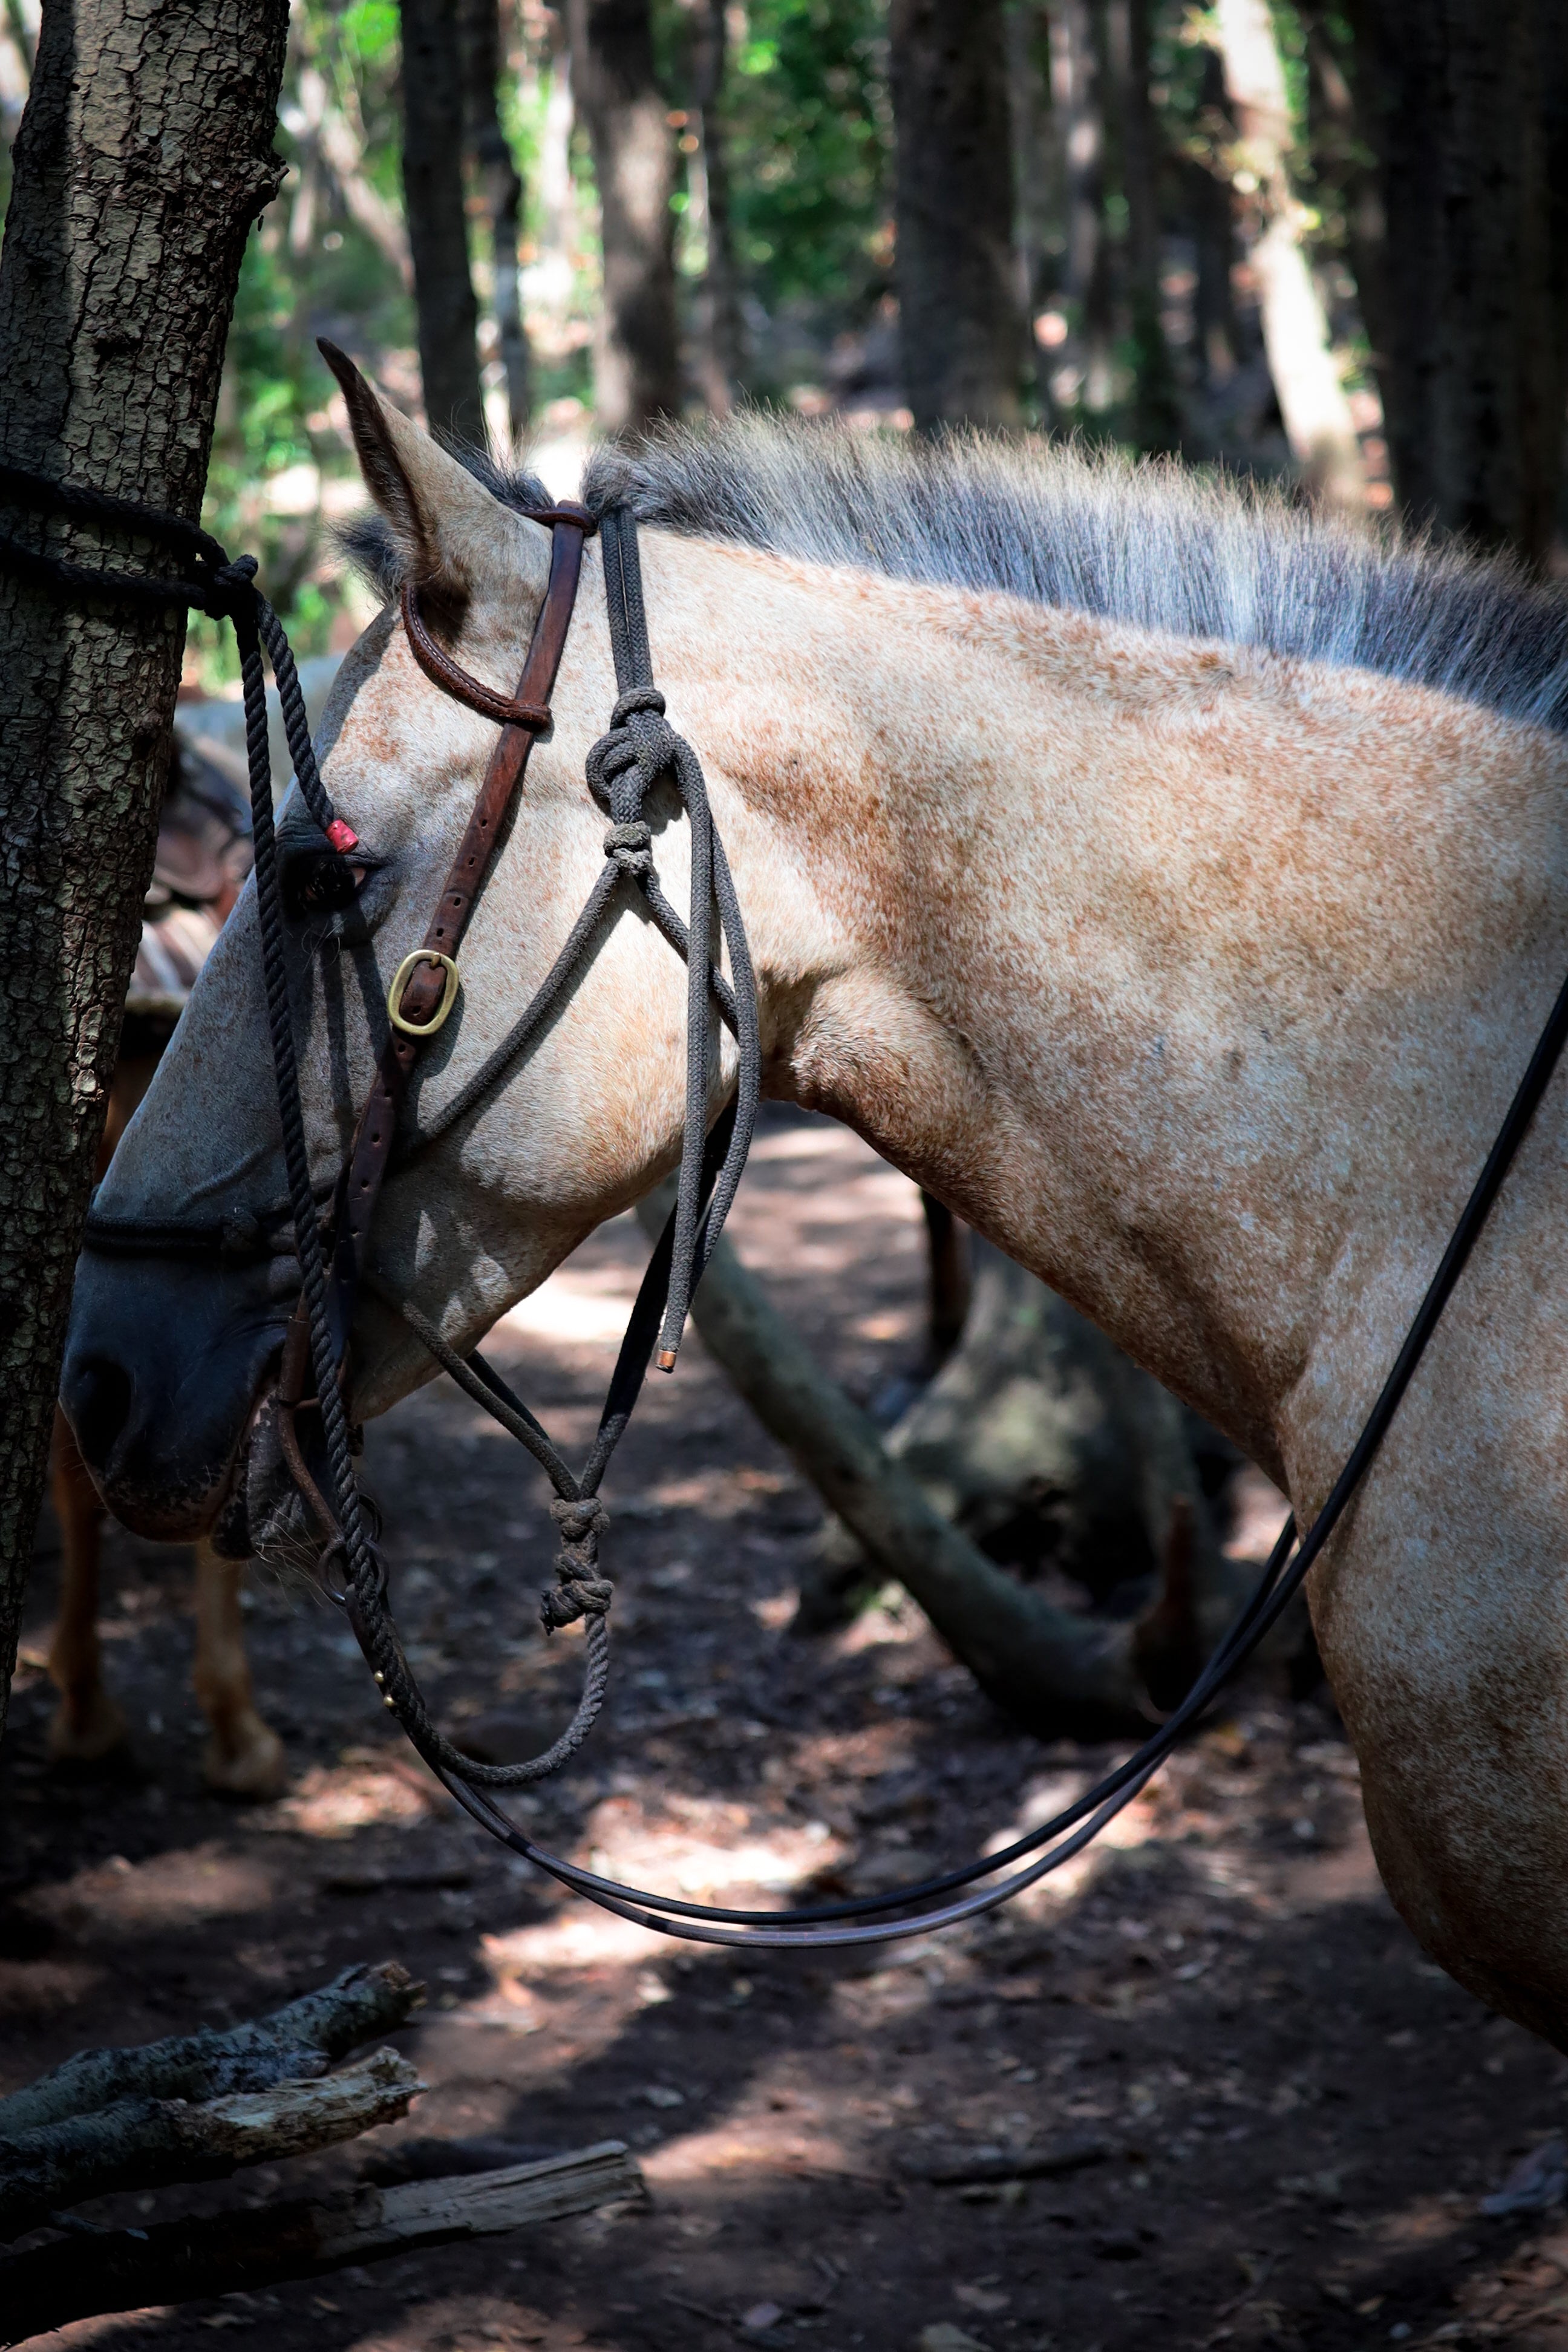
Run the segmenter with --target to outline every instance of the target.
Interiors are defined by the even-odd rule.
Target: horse
[[[148,1087],[194,983],[249,871],[248,811],[214,746],[200,750],[175,734],[151,878],[95,1171],[101,1182],[123,1132]],[[47,1664],[59,1698],[47,1733],[47,1753],[58,1765],[94,1767],[121,1750],[129,1736],[125,1715],[104,1685],[98,1625],[103,1507],[65,1416],[57,1407],[50,1457],[50,1489],[61,1539],[58,1611]],[[203,1776],[216,1792],[247,1799],[277,1796],[287,1779],[282,1744],[257,1709],[245,1647],[240,1597],[244,1562],[220,1556],[204,1538],[196,1539],[194,1564],[196,1633],[193,1684],[209,1730]]]
[[[963,437],[922,447],[749,416],[595,457],[584,496],[638,516],[657,676],[705,767],[757,967],[765,1091],[832,1114],[1064,1297],[1264,1468],[1310,1520],[1382,1383],[1568,964],[1568,610],[1554,594],[1463,551],[1352,527],[1181,469]],[[1552,1087],[1380,1454],[1310,1580],[1315,1632],[1358,1758],[1373,1849],[1392,1899],[1430,1955],[1488,2004],[1568,2048],[1568,1460],[1564,1447],[1568,1089]],[[590,962],[508,1080],[424,1152],[394,1157],[352,1339],[353,1414],[383,1413],[432,1370],[386,1294],[408,1298],[458,1351],[676,1162],[682,1122],[684,971],[621,885]],[[78,1283],[62,1392],[84,1454],[113,1510],[143,1531],[268,1551],[301,1540],[300,1508],[262,1411],[299,1276],[289,1258],[222,1265],[97,1255]],[[313,1177],[331,1184],[386,1034],[386,983],[421,937],[496,729],[429,682],[391,600],[344,661],[321,725],[322,773],[359,841],[350,905],[292,911],[293,1008]],[[480,1064],[547,971],[605,855],[583,764],[616,689],[594,541],[552,709],[464,946],[457,1011],[423,1060],[405,1145]],[[380,518],[356,541],[388,595],[412,577],[434,632],[469,673],[510,692],[547,583],[548,534],[521,515],[540,487],[440,449],[342,364],[356,450]],[[286,1197],[252,899],[228,924],[105,1182],[105,1210],[125,1219],[254,1213]],[[665,786],[647,803],[660,871],[678,903],[688,881],[687,827]],[[715,1111],[733,1081],[732,1050],[716,1033],[708,1066]],[[310,832],[296,794],[280,817],[282,865]]]

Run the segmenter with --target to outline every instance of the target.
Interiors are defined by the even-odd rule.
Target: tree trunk
[[[205,482],[227,327],[249,224],[277,191],[282,169],[270,146],[284,57],[287,0],[174,0],[141,14],[58,0],[47,10],[27,110],[14,151],[15,175],[0,272],[0,447],[9,463],[196,519]],[[76,1254],[153,860],[185,625],[183,613],[63,605],[0,569],[0,827],[9,1007],[0,1043],[0,1729],[45,1469]],[[0,529],[89,565],[167,565],[153,548],[86,529],[5,514]]]
[[[461,0],[465,100],[468,144],[489,228],[492,274],[492,308],[507,393],[509,431],[514,443],[525,434],[531,408],[531,360],[521,308],[519,275],[519,229],[524,190],[498,111],[498,86],[500,71],[500,13],[496,0]]]
[[[1560,0],[1354,0],[1356,99],[1363,134],[1377,158],[1386,244],[1377,327],[1378,362],[1395,492],[1414,517],[1468,533],[1484,546],[1510,546],[1534,567],[1545,566],[1553,533],[1563,463],[1565,339],[1568,334],[1568,16]]]
[[[333,104],[323,76],[316,67],[306,67],[299,77],[299,100],[321,166],[331,173],[348,215],[381,254],[407,292],[414,292],[414,275],[405,224],[401,215],[368,177],[363,138],[349,116]]]
[[[1387,291],[1384,281],[1385,228],[1377,170],[1363,138],[1349,76],[1352,68],[1349,32],[1338,10],[1324,0],[1303,0],[1299,10],[1305,28],[1309,75],[1309,142],[1317,191],[1342,207],[1346,226],[1348,257],[1356,289],[1357,305],[1372,352],[1373,368],[1381,373],[1387,343]]]
[[[1100,58],[1090,0],[1063,0],[1052,11],[1052,98],[1064,123],[1067,250],[1064,291],[1068,306],[1069,331],[1064,355],[1077,381],[1072,398],[1084,408],[1098,415],[1110,407],[1112,396],[1113,293],[1105,216],[1105,140]]]
[[[1050,34],[1043,0],[1016,0],[1004,14],[1016,208],[1015,267],[1026,343],[1035,372],[1041,420],[1048,424],[1056,407],[1050,382],[1052,349],[1037,339],[1035,323],[1057,289],[1060,256],[1052,250],[1063,215],[1064,196],[1061,152],[1045,67]]]
[[[477,312],[468,257],[462,167],[464,120],[458,0],[402,0],[403,179],[415,281],[418,348],[426,420],[432,431],[451,441],[484,443],[485,426],[477,345]]]
[[[1300,210],[1289,184],[1287,163],[1292,138],[1283,72],[1268,0],[1218,0],[1214,17],[1229,96],[1236,110],[1245,167],[1257,184],[1262,226],[1250,258],[1258,287],[1266,350],[1287,436],[1310,488],[1327,503],[1358,510],[1365,505],[1364,472],[1348,400],[1334,362],[1326,320],[1300,238]]]
[[[1107,0],[1107,43],[1114,81],[1121,148],[1122,186],[1127,208],[1126,288],[1133,373],[1132,438],[1141,452],[1170,455],[1180,446],[1181,422],[1173,373],[1162,323],[1158,131],[1151,99],[1149,0]]]
[[[1237,247],[1235,210],[1230,184],[1205,161],[1190,155],[1180,163],[1184,205],[1195,247],[1194,328],[1203,390],[1211,398],[1230,383],[1242,355],[1231,279]],[[1210,48],[1203,57],[1202,110],[1212,119],[1223,119],[1228,110],[1223,66],[1217,54]]]
[[[721,105],[726,58],[726,0],[697,0],[690,58],[693,104],[699,144],[690,160],[693,181],[700,184],[701,213],[706,243],[697,371],[705,404],[715,416],[730,413],[743,367],[743,338],[733,245],[727,154]]]
[[[599,423],[609,433],[637,433],[662,416],[679,415],[681,404],[674,274],[672,196],[674,153],[666,102],[656,77],[649,0],[570,0],[569,17],[574,97],[589,132],[600,199],[603,264],[603,313],[595,351],[595,401]]]
[[[906,394],[918,429],[963,423],[1006,428],[1018,426],[1024,341],[1014,259],[1012,163],[1002,0],[893,0],[889,9],[890,82],[896,129],[896,273]]]

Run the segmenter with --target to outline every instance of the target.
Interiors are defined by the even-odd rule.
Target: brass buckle
[[[395,1029],[411,1038],[421,1040],[433,1036],[445,1024],[457,1000],[460,986],[458,966],[453,959],[438,951],[421,947],[404,958],[393,978],[386,998],[388,1015]],[[427,1022],[419,1024],[405,1019],[401,1010],[402,1000],[413,972],[421,962],[439,966],[445,973],[443,994],[438,1007]]]

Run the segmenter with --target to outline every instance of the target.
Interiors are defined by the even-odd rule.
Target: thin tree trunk
[[[1236,219],[1230,185],[1207,163],[1190,156],[1181,163],[1184,205],[1194,243],[1197,283],[1194,297],[1194,324],[1204,390],[1212,396],[1231,381],[1240,360],[1240,343],[1231,275],[1236,256]],[[1217,54],[1209,48],[1203,58],[1202,109],[1212,117],[1223,117],[1228,109],[1223,66]]]
[[[1127,208],[1126,289],[1133,368],[1132,437],[1141,451],[1168,455],[1180,445],[1181,423],[1173,373],[1162,323],[1158,132],[1150,93],[1150,41],[1149,0],[1107,0],[1107,34],[1119,120],[1122,184]]]
[[[1364,469],[1349,405],[1333,358],[1326,320],[1300,238],[1299,209],[1289,186],[1287,165],[1292,138],[1281,63],[1267,0],[1218,0],[1214,16],[1229,95],[1235,108],[1244,152],[1259,191],[1263,226],[1250,257],[1259,291],[1264,339],[1277,396],[1292,452],[1303,467],[1309,487],[1325,502],[1354,509],[1365,506]]]
[[[698,353],[698,374],[704,403],[711,415],[728,415],[743,370],[743,339],[733,247],[727,156],[721,105],[726,61],[726,0],[697,0],[690,56],[693,106],[699,145],[690,161],[693,182],[700,182],[706,250]]]
[[[559,330],[570,309],[574,269],[574,254],[580,240],[577,219],[579,201],[572,173],[571,150],[574,122],[570,49],[560,9],[552,7],[545,14],[549,86],[539,138],[537,187],[540,225],[534,281]]]
[[[465,100],[468,141],[489,229],[492,273],[492,308],[506,387],[510,434],[514,442],[525,434],[531,408],[531,361],[521,308],[519,276],[519,232],[524,189],[498,111],[498,86],[501,66],[498,0],[462,0]]]
[[[1568,14],[1560,0],[1357,0],[1353,7],[1358,111],[1363,134],[1377,157],[1387,245],[1375,341],[1396,496],[1415,517],[1467,532],[1484,545],[1509,545],[1539,568],[1549,557],[1562,475],[1568,295]]]
[[[249,224],[277,192],[282,168],[270,148],[287,35],[287,0],[174,0],[139,15],[50,0],[19,137],[0,277],[0,447],[11,464],[196,519],[205,478],[226,331]],[[6,908],[7,1017],[0,1027],[0,1729],[45,1469],[76,1254],[153,860],[184,631],[183,613],[64,605],[0,569],[0,896]],[[107,555],[103,533],[0,511],[0,529],[89,565],[140,562],[123,536]],[[153,571],[168,561],[142,542]]]
[[[1058,126],[1053,117],[1050,86],[1043,67],[1048,36],[1047,15],[1040,0],[1017,0],[1004,14],[1016,205],[1015,265],[1026,335],[1035,370],[1041,418],[1049,421],[1056,406],[1050,383],[1051,351],[1037,340],[1033,323],[1050,299],[1058,272],[1053,266],[1051,239],[1062,215],[1064,196]]]
[[[665,100],[656,77],[649,0],[570,0],[569,16],[574,96],[589,132],[600,199],[604,307],[595,352],[595,403],[601,425],[611,433],[636,433],[662,416],[678,415],[681,404],[673,250],[673,144]]]
[[[485,429],[477,343],[478,317],[469,266],[462,168],[464,120],[458,0],[402,0],[402,81],[405,134],[403,173],[408,233],[414,268],[419,356],[426,420],[432,430],[448,440],[484,442]]]
[[[362,130],[331,101],[324,78],[315,67],[307,67],[300,75],[299,98],[321,166],[331,173],[349,215],[381,254],[407,292],[414,291],[414,275],[406,229],[402,216],[368,178]]]
[[[1052,12],[1053,100],[1064,123],[1067,248],[1064,289],[1071,322],[1065,356],[1078,376],[1076,397],[1084,408],[1098,414],[1110,406],[1112,394],[1111,360],[1113,302],[1110,252],[1105,222],[1105,135],[1099,53],[1091,0],[1061,0]]]
[[[896,269],[905,392],[917,426],[925,431],[964,422],[1005,428],[1019,425],[1024,340],[1013,257],[1013,179],[1002,0],[891,0],[889,15],[891,91],[896,128]]]
[[[1385,278],[1385,223],[1377,171],[1363,136],[1342,47],[1347,39],[1336,7],[1332,32],[1323,0],[1299,5],[1307,37],[1310,116],[1309,137],[1317,186],[1342,205],[1346,226],[1348,255],[1356,287],[1357,304],[1371,349],[1374,369],[1381,373],[1388,341],[1388,299]]]

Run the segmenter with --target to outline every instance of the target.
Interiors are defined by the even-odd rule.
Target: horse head
[[[618,891],[578,980],[493,1096],[422,1150],[418,1139],[500,1042],[553,961],[574,916],[605,870],[605,822],[584,783],[584,759],[616,696],[592,547],[547,733],[537,744],[461,951],[461,985],[450,1020],[424,1051],[374,1223],[375,1282],[413,1301],[452,1345],[466,1349],[602,1220],[637,1199],[679,1155],[684,1098],[686,977],[635,891]],[[115,1514],[142,1533],[184,1538],[211,1531],[234,1553],[298,1540],[305,1527],[265,1408],[300,1280],[285,1223],[278,1250],[259,1253],[244,1240],[279,1231],[287,1195],[252,885],[223,935],[96,1205],[102,1229],[226,1221],[243,1245],[200,1255],[89,1249],[79,1274],[61,1393],[86,1459]],[[348,903],[321,902],[319,835],[297,786],[277,815],[293,1018],[311,1174],[324,1198],[343,1161],[389,1031],[388,984],[424,934],[497,739],[497,727],[431,682],[392,601],[344,660],[324,715],[318,754],[326,788],[356,835]],[[551,534],[516,510],[543,494],[468,468],[383,402],[344,360],[339,362],[357,450],[381,522],[358,537],[390,593],[414,583],[426,625],[451,659],[499,693],[512,692],[547,586]],[[353,1412],[374,1415],[431,1373],[429,1356],[374,1292],[362,1292],[353,1340]],[[689,835],[674,792],[657,788],[644,805],[664,880],[679,904],[689,875]],[[734,1063],[714,1034],[709,1057],[716,1097]]]

